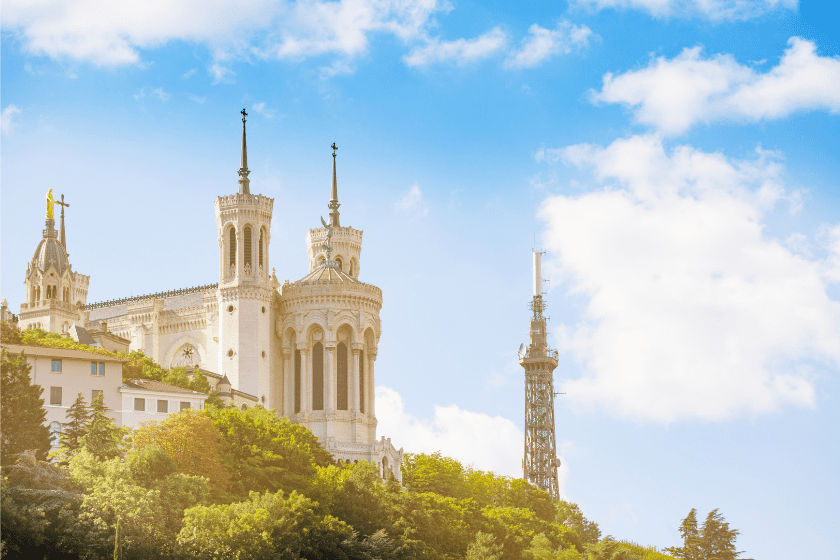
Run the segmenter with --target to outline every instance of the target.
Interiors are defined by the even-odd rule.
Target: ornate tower
[[[68,206],[62,202],[54,201],[51,188],[47,196],[47,212],[42,239],[39,243],[28,266],[25,282],[26,286],[26,301],[21,305],[19,324],[21,328],[41,328],[51,332],[66,333],[72,325],[80,320],[80,309],[86,302],[89,280],[88,276],[73,272],[65,246],[63,206]],[[54,204],[62,204],[61,227],[61,239],[55,229]]]
[[[271,355],[272,295],[269,262],[270,231],[273,207],[273,199],[260,195],[250,195],[247,160],[246,133],[245,125],[247,114],[243,108],[243,129],[238,193],[216,198],[215,209],[220,253],[218,298],[219,308],[219,339],[218,373],[227,376],[234,388],[256,396],[267,395],[270,384]]]
[[[544,490],[554,499],[559,499],[559,489],[557,471],[560,462],[556,455],[554,408],[553,372],[558,364],[556,351],[550,349],[547,343],[546,320],[544,316],[545,304],[542,295],[541,262],[541,253],[534,251],[534,293],[530,308],[533,312],[530,324],[530,344],[526,349],[524,343],[519,352],[520,362],[525,371],[525,440],[523,465],[524,479]]]
[[[336,154],[337,146],[333,143],[333,160],[331,194],[331,199],[328,205],[330,220],[329,224],[332,229],[332,236],[329,244],[332,248],[332,254],[331,259],[336,267],[353,278],[358,279],[360,270],[360,257],[363,232],[349,227],[340,227],[339,212],[340,203],[338,202],[336,168]],[[308,230],[306,238],[309,261],[309,271],[312,272],[327,261],[327,255],[323,248],[327,240],[327,229],[325,222],[324,227]]]

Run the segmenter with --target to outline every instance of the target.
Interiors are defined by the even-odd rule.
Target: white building
[[[243,110],[242,148],[237,192],[215,198],[219,268],[218,283],[87,305],[89,277],[73,272],[66,254],[66,239],[58,239],[51,217],[26,273],[27,302],[21,305],[20,328],[39,326],[54,332],[67,332],[76,321],[93,333],[105,330],[130,342],[130,349],[143,351],[164,367],[190,366],[214,373],[215,381],[227,376],[234,392],[256,397],[262,405],[312,430],[323,446],[339,459],[377,461],[381,471],[390,470],[400,481],[402,454],[386,438],[376,439],[375,392],[375,363],[381,331],[382,290],[359,280],[363,231],[340,226],[335,153],[333,160],[329,223],[305,233],[308,252],[307,271],[299,281],[279,283],[270,266],[271,223],[274,200],[259,194],[251,194]]]

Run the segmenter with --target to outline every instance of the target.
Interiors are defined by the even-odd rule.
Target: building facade
[[[219,254],[218,281],[212,284],[92,304],[87,304],[89,277],[72,272],[63,237],[59,240],[49,208],[43,236],[28,267],[26,279],[27,300],[21,307],[18,323],[21,328],[39,327],[54,332],[68,332],[76,322],[92,333],[106,333],[129,341],[129,350],[142,350],[165,368],[180,366],[203,369],[217,379],[227,378],[234,392],[255,397],[260,404],[312,430],[322,445],[338,459],[374,461],[385,476],[389,471],[401,481],[402,449],[397,450],[387,438],[376,439],[375,393],[375,363],[381,332],[382,291],[377,287],[359,280],[363,231],[340,225],[335,148],[334,144],[329,221],[305,233],[308,255],[307,272],[299,281],[279,283],[271,267],[270,252],[273,199],[251,191],[247,160],[246,115],[243,110],[242,142],[236,192],[216,197],[215,208]]]

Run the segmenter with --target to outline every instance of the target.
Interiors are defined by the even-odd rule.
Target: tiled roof
[[[124,380],[123,385],[128,388],[146,390],[160,392],[168,392],[183,393],[206,396],[206,393],[194,391],[154,380],[142,379],[127,379],[129,380]]]

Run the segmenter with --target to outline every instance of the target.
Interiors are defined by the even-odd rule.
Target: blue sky
[[[610,535],[660,547],[678,544],[677,525],[693,506],[703,515],[717,507],[741,534],[738,546],[754,559],[840,558],[838,514],[840,458],[840,204],[836,193],[840,167],[840,11],[833,3],[786,0],[588,0],[530,4],[410,0],[199,2],[186,0],[145,2],[142,7],[90,0],[4,3],[2,15],[2,294],[16,311],[23,297],[24,270],[43,228],[43,199],[47,188],[66,195],[68,247],[74,269],[91,275],[90,302],[215,282],[218,269],[213,200],[236,189],[242,107],[247,108],[251,190],[275,198],[271,258],[281,281],[306,274],[304,232],[327,214],[332,142],[337,142],[341,223],[365,230],[360,279],[383,288],[383,331],[377,363],[379,432],[410,451],[442,451],[474,466],[518,477],[522,458],[523,380],[515,351],[528,335],[531,247],[543,248],[553,346],[559,349],[557,427],[562,492]]]

